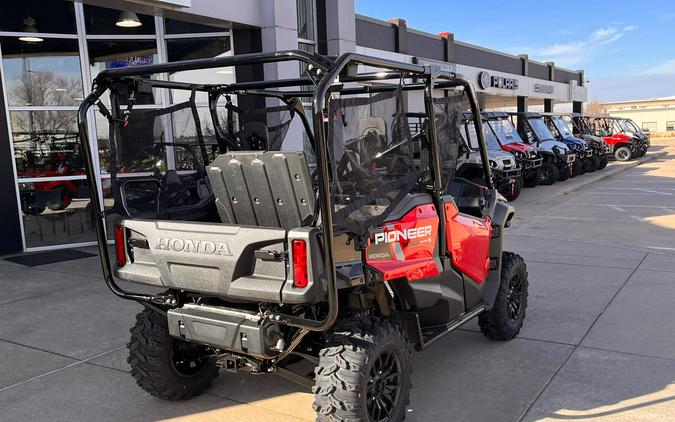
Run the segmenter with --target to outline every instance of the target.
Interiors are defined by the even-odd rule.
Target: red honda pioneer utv
[[[131,331],[128,363],[139,386],[154,396],[169,400],[187,399],[207,389],[222,367],[230,372],[275,373],[312,389],[318,421],[366,420],[395,422],[404,419],[411,381],[410,345],[420,351],[477,315],[481,331],[491,339],[509,340],[519,332],[525,316],[528,284],[526,266],[519,255],[501,250],[505,233],[515,209],[500,201],[493,185],[480,118],[475,123],[487,187],[454,176],[464,104],[476,115],[480,112],[472,85],[459,75],[429,67],[346,53],[333,61],[301,51],[283,51],[106,70],[97,75],[93,90],[79,108],[79,125],[94,209],[103,211],[93,169],[94,152],[87,140],[87,112],[108,92],[111,96],[109,115],[112,155],[119,154],[120,141],[148,142],[121,134],[135,120],[177,112],[178,105],[148,114],[146,110],[134,110],[134,99],[157,90],[207,92],[220,154],[206,165],[206,179],[196,172],[175,179],[170,161],[164,173],[143,182],[158,185],[159,197],[166,191],[177,193],[180,204],[157,218],[125,216],[114,228],[116,258],[112,263],[108,253],[104,212],[93,213],[105,283],[116,295],[145,305]],[[148,79],[149,75],[228,66],[252,66],[287,61],[304,63],[307,75],[296,79],[207,85]],[[419,131],[410,133],[403,96],[413,91],[423,95],[426,118]],[[158,294],[136,293],[121,288],[117,279],[160,289]],[[197,186],[195,179],[209,186],[190,202],[181,186]],[[298,117],[305,133],[292,132],[289,122],[291,116]],[[312,116],[305,116],[302,97],[312,99]],[[157,205],[172,207],[172,194]],[[315,367],[311,373],[302,372],[302,363]],[[118,194],[125,203],[129,193],[123,188]],[[198,113],[193,113],[197,132],[201,126]],[[194,97],[181,107],[194,109]],[[212,205],[219,220],[210,222]],[[222,111],[228,112],[227,123],[222,122]]]
[[[605,142],[609,145],[614,159],[618,161],[628,161],[637,157],[640,153],[640,147],[635,139],[627,134],[617,132],[615,126],[614,122],[611,118],[603,116],[583,116],[581,118],[592,131],[595,136],[602,137]]]
[[[615,135],[622,135],[629,136],[635,143],[637,148],[636,157],[643,157],[648,151],[650,144],[650,139],[648,135],[644,133],[632,119],[617,117],[611,117],[607,119],[612,122],[612,130]]]

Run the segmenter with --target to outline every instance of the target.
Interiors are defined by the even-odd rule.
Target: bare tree
[[[591,115],[595,115],[604,116],[608,115],[607,112],[606,106],[598,101],[596,98],[586,104],[585,110],[586,114]]]
[[[59,106],[76,104],[76,99],[82,95],[82,86],[80,80],[76,78],[67,78],[50,71],[36,71],[25,69],[21,78],[15,85],[10,88],[9,93],[12,103],[16,104],[42,106]],[[37,111],[33,112],[21,112],[13,113],[12,119],[13,131],[18,134],[48,134],[52,135],[77,133],[77,117],[75,112],[65,111]]]

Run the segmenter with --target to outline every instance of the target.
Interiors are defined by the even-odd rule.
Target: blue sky
[[[559,66],[571,69],[584,69],[589,80],[589,99],[612,101],[669,96],[675,95],[675,1],[671,0],[590,0],[582,1],[572,0],[553,2],[542,0],[499,1],[485,0],[478,2],[469,1],[427,0],[412,1],[392,0],[355,0],[357,13],[385,20],[393,17],[406,18],[409,27],[433,33],[445,31],[453,32],[457,40],[515,54],[527,53],[533,60],[554,61]]]

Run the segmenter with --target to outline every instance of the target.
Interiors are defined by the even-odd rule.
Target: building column
[[[262,9],[262,16],[264,24],[261,29],[262,51],[267,52],[298,49],[297,22],[297,8],[295,0],[276,0],[268,3]],[[265,80],[295,78],[299,77],[299,66],[297,62],[291,61],[290,62],[270,63],[264,64],[265,74]]]
[[[528,97],[524,96],[517,96],[517,110],[519,113],[522,112],[527,112],[528,110]]]
[[[486,107],[486,100],[487,94],[484,92],[477,92],[477,97],[479,106],[482,112]]]
[[[405,19],[397,18],[393,18],[388,20],[396,29],[396,53],[407,54],[408,48],[407,26],[407,22]]]
[[[573,112],[576,113],[583,113],[583,102],[579,101],[573,101],[572,105],[573,107]]]
[[[548,113],[552,113],[553,111],[554,102],[553,99],[544,99],[544,112]]]
[[[517,112],[521,113],[522,112],[527,112],[528,110],[528,97],[524,96],[517,96]],[[518,126],[517,129],[520,133],[524,132],[524,120],[518,117],[517,122]]]
[[[19,206],[16,193],[16,182],[13,163],[14,158],[12,154],[11,143],[8,133],[8,124],[5,111],[6,105],[4,102],[4,96],[0,87],[0,119],[0,200],[3,205],[0,208],[0,218],[2,222],[0,225],[0,255],[21,252],[23,249],[23,245],[21,229],[21,216],[19,212]]]
[[[319,53],[334,56],[347,52],[356,52],[356,42],[355,25],[356,21],[354,0],[317,0],[317,44]]]

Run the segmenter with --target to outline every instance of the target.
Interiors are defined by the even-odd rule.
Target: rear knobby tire
[[[129,356],[127,360],[131,367],[131,374],[142,389],[153,396],[167,400],[186,400],[201,393],[210,386],[214,378],[218,376],[219,369],[212,358],[208,357],[208,349],[204,346],[175,339],[169,335],[166,317],[161,315],[154,311],[146,309],[136,316],[137,322],[131,330],[131,339],[128,345],[129,351]]]
[[[598,168],[598,170],[602,170],[607,167],[608,163],[608,158],[606,155],[602,157],[601,156]]]
[[[315,370],[316,377],[313,389],[315,396],[313,408],[317,412],[317,422],[358,421],[383,420],[392,422],[401,421],[405,418],[409,395],[411,371],[410,349],[405,337],[399,326],[388,320],[376,317],[362,316],[343,321],[328,335],[326,345],[319,353],[319,363]],[[378,401],[386,398],[379,402],[389,413],[383,418],[376,414]],[[391,394],[394,383],[398,385],[397,394]],[[391,364],[396,368],[394,372],[390,372]],[[384,390],[387,394],[383,396],[377,394]],[[399,375],[392,375],[395,371]]]
[[[502,258],[501,277],[499,289],[493,307],[489,310],[479,315],[478,322],[482,333],[490,339],[504,341],[514,338],[520,331],[524,321],[527,306],[528,290],[528,276],[525,262],[520,255],[510,252],[502,252]]]

